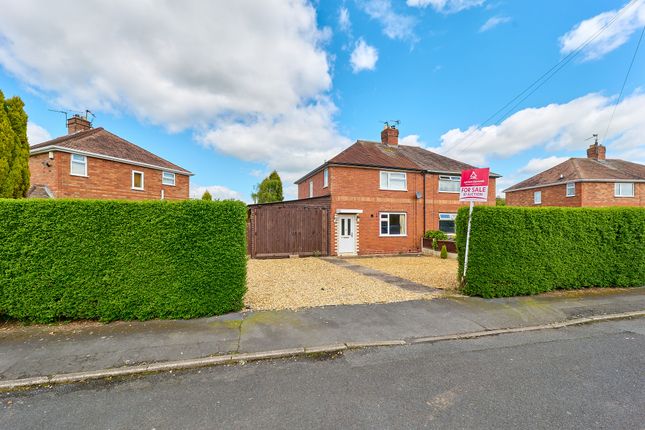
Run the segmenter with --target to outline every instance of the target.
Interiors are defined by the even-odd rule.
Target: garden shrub
[[[428,239],[447,240],[449,236],[445,233],[441,231],[437,230],[429,230],[425,232],[424,237]]]
[[[534,294],[559,289],[571,289],[589,287],[629,287],[645,285],[645,208],[555,208],[490,207],[476,206],[473,212],[472,219],[468,269],[463,289],[466,294],[487,297],[496,297]],[[468,208],[461,208],[457,218],[457,243],[459,258],[459,275],[463,274],[463,265],[468,217]]]
[[[80,319],[120,320],[163,318],[189,318],[213,315],[241,309],[246,286],[246,245],[245,230],[246,208],[242,202],[162,201],[146,201],[142,202],[79,200],[0,200],[0,316],[33,322]]]
[[[443,259],[447,259],[448,254],[447,250],[446,245],[442,245],[442,247],[440,253],[440,258]]]

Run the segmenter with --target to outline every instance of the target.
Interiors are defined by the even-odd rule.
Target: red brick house
[[[307,174],[297,181],[299,199],[316,199],[327,198],[331,216],[329,228],[330,255],[358,255],[392,253],[413,253],[421,251],[423,233],[428,230],[441,230],[452,235],[455,230],[454,222],[458,209],[466,204],[459,202],[460,175],[462,170],[474,167],[419,147],[398,145],[399,130],[389,126],[381,132],[381,142],[359,140],[333,158]],[[499,175],[491,174],[488,205],[495,205],[495,180]]]
[[[67,135],[31,146],[29,165],[32,185],[27,197],[42,198],[77,198],[150,200],[155,199],[189,199],[189,179],[192,173],[160,157],[109,132],[101,127],[93,128],[88,120],[77,115],[67,120],[68,131]]]
[[[581,207],[626,206],[645,206],[645,165],[617,159],[606,159],[606,147],[596,143],[587,148],[587,158],[573,158],[510,187],[504,191],[506,195],[506,204],[513,206],[558,206]]]

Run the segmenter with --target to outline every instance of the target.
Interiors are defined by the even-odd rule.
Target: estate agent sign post
[[[470,202],[469,214],[467,232],[466,246],[464,260],[464,267],[462,279],[464,279],[466,275],[468,263],[469,244],[471,225],[471,221],[474,202],[486,202],[488,195],[489,176],[490,168],[482,168],[480,169],[475,169],[463,170],[461,174],[460,193],[460,201],[466,201]]]

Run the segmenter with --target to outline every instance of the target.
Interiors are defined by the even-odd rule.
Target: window
[[[618,197],[634,197],[634,183],[615,183],[615,196]]]
[[[380,213],[380,236],[406,236],[406,213]]]
[[[325,168],[323,172],[323,188],[324,188],[328,187],[329,179],[329,173],[327,168]]]
[[[541,191],[537,191],[535,192],[534,193],[534,204],[541,204]]]
[[[396,172],[380,171],[380,189],[385,190],[390,190],[407,191],[407,180],[406,173],[402,172]]]
[[[460,176],[439,176],[439,192],[456,193],[460,193],[460,183],[461,179]]]
[[[309,185],[309,198],[312,198],[314,195],[314,185],[313,180],[310,180]]]
[[[575,196],[575,184],[576,183],[570,182],[566,184],[566,197],[570,197]]]
[[[87,157],[82,155],[75,154],[71,154],[71,159],[70,174],[74,176],[87,176]]]
[[[132,171],[132,189],[135,190],[144,190],[144,173],[139,171]]]
[[[455,221],[457,214],[451,213],[439,213],[439,230],[445,233],[450,234],[455,234]]]
[[[163,172],[162,175],[162,184],[164,185],[175,186],[175,174],[171,172]]]

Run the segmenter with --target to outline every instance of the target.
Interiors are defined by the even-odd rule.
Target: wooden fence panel
[[[329,239],[328,234],[329,210],[323,207],[291,206],[277,206],[268,205],[251,207],[250,212],[248,231],[249,254],[253,257],[276,257],[294,255],[329,255]]]

